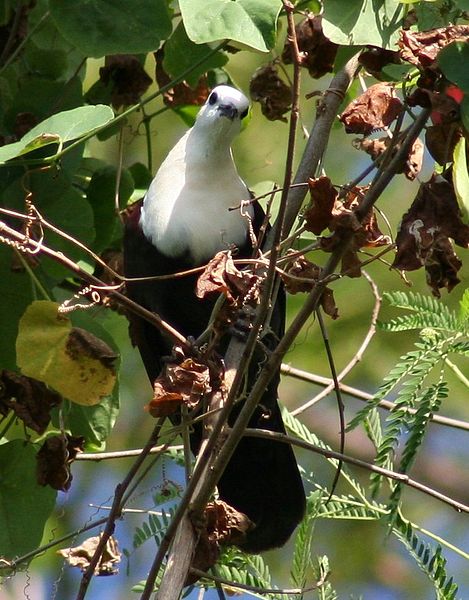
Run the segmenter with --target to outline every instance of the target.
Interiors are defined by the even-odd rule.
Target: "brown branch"
[[[245,429],[245,436],[256,437],[266,439],[274,439],[277,441],[294,445],[321,455],[329,459],[340,461],[362,468],[385,477],[399,482],[407,486],[415,489],[440,501],[450,506],[459,512],[469,513],[469,506],[453,499],[411,478],[405,474],[393,471],[341,453],[315,445],[295,437],[267,430],[253,429]]]
[[[38,252],[51,258],[67,268],[81,279],[96,287],[101,291],[121,305],[133,313],[148,321],[166,335],[172,339],[175,344],[179,344],[189,351],[191,350],[191,346],[185,337],[155,313],[150,312],[123,294],[116,290],[112,289],[100,279],[84,270],[76,263],[60,252],[55,251],[44,244],[29,238],[23,234],[10,227],[4,222],[0,220],[0,240],[14,247],[24,245],[33,252]]]
[[[301,589],[275,588],[260,588],[258,587],[231,581],[205,572],[195,568],[191,568],[191,572],[198,576],[200,578],[204,578],[215,582],[230,588],[248,591],[263,595],[271,594],[284,595],[304,595],[304,594],[318,589],[326,583],[329,573],[325,573],[323,577],[314,584]]]
[[[338,382],[341,382],[361,360],[366,349],[370,343],[376,332],[376,327],[378,316],[381,306],[381,300],[377,286],[367,273],[363,272],[363,274],[369,283],[371,287],[375,300],[369,328],[359,348],[347,365],[345,366],[337,377]],[[306,403],[292,411],[292,415],[296,416],[304,412],[311,407],[324,398],[336,387],[333,380],[319,393]]]
[[[109,452],[87,453],[80,453],[75,457],[75,461],[90,461],[99,462],[105,460],[110,460],[135,457],[140,455],[142,451],[142,448],[129,450]],[[150,455],[154,454],[158,454],[164,451],[178,450],[177,451],[184,449],[182,445],[177,445],[169,446],[165,445],[154,446],[149,452]]]
[[[84,600],[89,584],[93,576],[98,563],[109,539],[113,533],[115,528],[115,522],[120,516],[123,505],[123,501],[124,495],[152,448],[156,445],[164,420],[164,417],[158,420],[147,443],[122,482],[117,485],[114,496],[111,510],[107,518],[103,533],[100,538],[99,542],[86,570],[83,574],[76,600]]]
[[[280,366],[282,374],[321,386],[327,386],[333,389],[333,381],[329,378],[324,377],[299,369],[290,366],[284,363]],[[441,425],[458,429],[465,431],[469,431],[469,422],[456,419],[437,414],[433,414],[430,418],[431,422]],[[339,385],[341,390],[345,393],[349,395],[365,402],[369,402],[374,399],[374,395],[340,382]],[[387,400],[380,400],[377,406],[386,410],[395,410],[396,404]],[[410,408],[404,408],[405,412],[412,414],[416,414],[416,409]],[[295,416],[295,410],[290,413]]]

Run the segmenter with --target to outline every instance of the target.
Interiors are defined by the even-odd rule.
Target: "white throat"
[[[239,176],[232,158],[230,145],[233,137],[239,130],[239,118],[237,124],[222,116],[212,117],[206,104],[201,112],[201,116],[194,126],[179,141],[170,152],[155,176],[145,197],[140,222],[144,235],[164,254],[173,259],[188,253],[195,264],[202,264],[212,257],[215,253],[232,245],[242,245],[246,240],[248,229],[248,218],[242,215],[238,207],[242,201],[249,198],[248,189]],[[245,211],[252,219],[253,211],[250,206]]]

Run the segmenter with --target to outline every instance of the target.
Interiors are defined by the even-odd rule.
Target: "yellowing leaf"
[[[111,394],[117,376],[113,364],[117,357],[113,350],[98,338],[83,329],[72,327],[70,320],[58,312],[58,304],[47,301],[36,301],[29,306],[20,320],[18,337],[16,343],[17,363],[24,374],[42,381],[72,401],[82,405],[95,405],[104,397]]]
[[[459,207],[462,214],[462,222],[469,225],[469,177],[466,158],[466,141],[464,137],[462,137],[457,144],[454,150],[453,157],[454,161],[453,170],[453,183]]]

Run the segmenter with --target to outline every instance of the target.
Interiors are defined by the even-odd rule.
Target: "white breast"
[[[189,252],[196,265],[205,262],[217,252],[227,248],[232,244],[241,245],[245,242],[248,229],[248,217],[242,216],[239,209],[228,210],[239,206],[241,201],[249,198],[248,189],[237,173],[229,146],[216,150],[200,141],[191,129],[176,145],[170,152],[158,171],[145,197],[140,224],[147,238],[164,254],[171,257],[176,257]],[[253,214],[251,206],[246,210],[252,219]]]

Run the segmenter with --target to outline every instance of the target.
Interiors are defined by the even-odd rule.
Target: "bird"
[[[228,85],[219,85],[212,90],[197,116],[194,124],[172,148],[157,171],[141,203],[132,211],[126,221],[124,233],[124,271],[128,296],[147,309],[154,312],[188,338],[196,338],[208,328],[216,298],[198,298],[195,292],[198,274],[152,281],[131,281],[131,279],[173,274],[206,264],[217,252],[236,248],[236,258],[251,258],[253,251],[252,231],[256,236],[264,222],[265,214],[259,203],[254,201],[242,211],[232,209],[251,196],[247,187],[239,175],[233,159],[231,146],[250,108],[248,99],[242,92]],[[217,485],[219,498],[246,515],[254,525],[237,545],[247,553],[257,553],[284,545],[305,514],[305,492],[295,456],[290,445],[276,441],[245,436],[240,440]],[[173,343],[160,330],[139,316],[130,315],[131,338],[138,347],[151,383],[157,378],[164,364],[164,358],[171,355]],[[262,363],[283,334],[285,325],[285,293],[281,285],[271,313],[270,331],[256,350],[248,370],[246,390],[253,386]],[[266,388],[248,426],[285,433],[277,393],[280,377],[279,371]],[[201,444],[201,428],[194,427],[191,437],[191,450],[196,454]],[[232,411],[228,422],[232,425],[240,409],[238,405]],[[227,339],[219,343],[221,354],[227,345]]]

